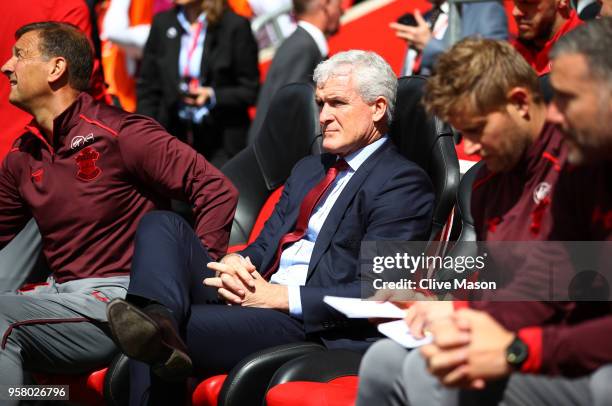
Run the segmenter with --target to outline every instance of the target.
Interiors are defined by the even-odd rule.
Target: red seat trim
[[[219,394],[227,375],[218,375],[209,378],[201,382],[196,388],[192,394],[192,406],[216,406]]]
[[[282,186],[272,192],[261,209],[249,236],[248,243],[246,244],[250,244],[256,240],[263,228],[265,223],[271,215],[276,205],[280,199],[282,192],[284,187]]]
[[[270,194],[261,209],[254,224],[246,244],[238,244],[229,247],[227,252],[231,253],[240,251],[257,239],[265,223],[271,215],[282,194],[283,186],[281,186]]]
[[[32,374],[37,384],[44,385],[69,385],[70,402],[91,406],[103,406],[106,404],[103,393],[104,381],[108,368],[104,368],[88,374],[76,375],[36,374]]]
[[[346,376],[334,379],[326,383],[316,382],[304,382],[302,381],[290,382],[275,386],[266,394],[266,405],[271,406],[353,406],[357,398],[358,376]]]

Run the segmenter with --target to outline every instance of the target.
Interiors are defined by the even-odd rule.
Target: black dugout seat
[[[445,255],[452,257],[473,257],[478,255],[478,248],[476,244],[477,238],[473,217],[471,211],[471,197],[474,183],[479,171],[485,163],[480,161],[475,164],[465,173],[461,179],[457,193],[456,210],[461,227],[460,233],[456,240],[452,242],[452,246]],[[459,277],[464,278],[470,275],[469,271],[459,275],[451,269],[439,269],[435,277],[439,280],[450,280]]]
[[[474,182],[480,169],[484,166],[484,162],[480,161],[472,166],[462,177],[457,193],[457,200],[456,209],[461,222],[461,231],[459,236],[457,239],[457,243],[464,241],[465,242],[472,242],[477,240],[476,232],[474,224],[474,220],[471,211],[471,198]]]
[[[422,101],[426,79],[423,75],[399,78],[395,117],[391,126],[391,137],[403,155],[417,164],[427,172],[433,184],[436,197],[431,231],[429,241],[440,240],[443,228],[447,222],[455,202],[455,198],[460,178],[459,164],[455,148],[452,128],[437,117],[428,115],[425,111]]]
[[[290,84],[281,88],[273,98],[260,132],[254,142],[226,163],[220,170],[236,185],[240,195],[230,237],[230,245],[246,243],[260,211],[270,194],[284,184],[295,164],[302,158],[314,152],[320,152],[316,137],[320,133],[317,109],[314,99],[314,88],[306,84]]]

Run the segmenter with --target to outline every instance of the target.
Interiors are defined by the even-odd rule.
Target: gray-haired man
[[[135,262],[127,302],[119,300],[111,303],[108,311],[112,330],[121,348],[133,358],[147,362],[159,376],[180,377],[189,373],[191,362],[201,377],[227,372],[242,358],[256,351],[277,345],[315,339],[330,347],[341,347],[358,350],[366,347],[378,335],[375,331],[346,319],[323,304],[324,295],[359,297],[361,293],[359,257],[360,240],[419,240],[426,238],[430,225],[433,201],[432,186],[426,174],[417,166],[400,155],[386,136],[395,98],[397,78],[387,63],[373,52],[350,51],[337,54],[317,67],[314,73],[325,154],[305,158],[296,165],[286,183],[280,200],[257,240],[239,253],[227,255],[220,262],[212,262],[203,246],[175,215],[150,215],[142,221],[136,240]],[[132,385],[132,399],[141,399],[147,387]],[[218,296],[231,306],[209,303]],[[185,332],[181,337],[171,329],[172,324]],[[168,345],[167,337],[174,337],[174,345]],[[138,376],[149,377],[148,370]],[[152,303],[140,310],[143,303]]]

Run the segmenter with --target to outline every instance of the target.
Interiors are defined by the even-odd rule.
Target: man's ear
[[[373,120],[374,122],[378,122],[382,120],[385,116],[388,108],[388,104],[386,99],[384,98],[385,97],[379,96],[372,105],[373,113]]]
[[[55,84],[67,74],[67,62],[64,57],[58,57],[50,58],[49,65],[48,82],[51,84]]]
[[[522,87],[513,87],[507,94],[507,98],[509,105],[514,107],[521,117],[526,118],[528,117],[530,113],[529,108],[532,97],[531,93],[526,88]]]

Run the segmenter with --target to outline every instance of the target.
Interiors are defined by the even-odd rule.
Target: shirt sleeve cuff
[[[289,311],[290,315],[302,319],[302,306],[301,301],[300,286],[295,285],[293,286],[288,286],[288,293]]]
[[[528,346],[528,356],[521,368],[521,372],[530,373],[534,373],[540,371],[542,363],[542,331],[541,327],[529,327],[518,330],[518,337]]]

